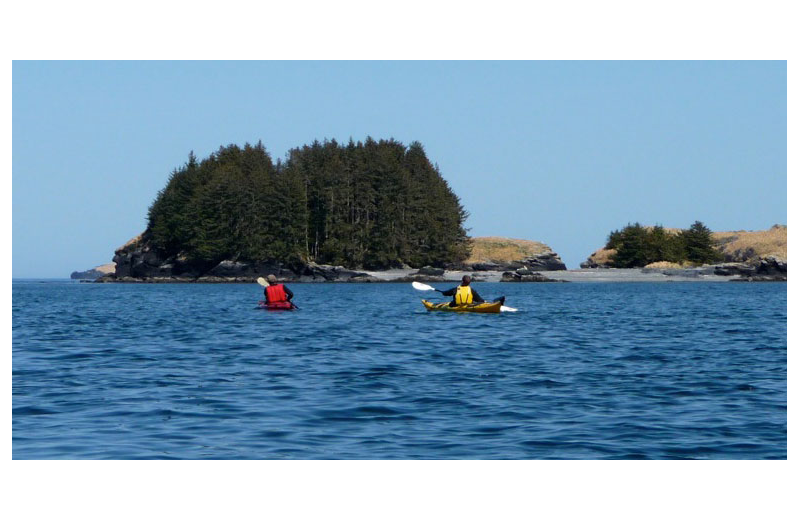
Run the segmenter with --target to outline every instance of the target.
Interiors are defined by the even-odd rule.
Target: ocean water
[[[404,284],[293,284],[299,312],[270,312],[255,308],[262,291],[258,285],[138,285],[77,283],[70,281],[13,281],[12,457],[16,459],[239,459],[673,459],[785,459],[787,455],[787,288],[785,283],[475,284],[484,298],[502,295],[520,312],[497,315],[427,313],[419,301],[423,294]]]

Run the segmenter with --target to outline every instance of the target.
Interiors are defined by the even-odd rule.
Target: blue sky
[[[146,210],[172,170],[184,163],[191,149],[201,158],[225,144],[262,141],[276,159],[289,149],[319,139],[394,138],[404,143],[420,140],[471,215],[467,223],[473,236],[497,235],[545,241],[573,268],[604,243],[607,233],[632,221],[684,228],[699,219],[715,230],[762,229],[787,221],[787,75],[786,62],[634,62],[507,62],[14,62],[12,69],[13,121],[13,216],[12,277],[60,277],[110,261],[114,249],[146,228]]]

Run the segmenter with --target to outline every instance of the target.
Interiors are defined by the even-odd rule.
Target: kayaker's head
[[[462,278],[462,286],[467,286],[469,285],[471,281],[471,277],[468,275],[464,275]]]
[[[277,279],[275,275],[271,274],[270,273],[267,277],[267,280],[270,285],[273,285],[277,283]]]

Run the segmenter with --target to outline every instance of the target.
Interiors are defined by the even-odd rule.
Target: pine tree
[[[626,226],[621,232],[615,254],[612,261],[614,267],[623,268],[641,267],[647,264],[646,248],[647,230],[637,222],[636,224]]]
[[[723,257],[721,253],[714,249],[711,231],[701,221],[695,221],[688,230],[683,230],[680,234],[681,240],[683,241],[686,258],[690,261],[702,264],[720,261]]]

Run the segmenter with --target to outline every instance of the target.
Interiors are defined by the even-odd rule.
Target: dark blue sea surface
[[[13,281],[13,459],[247,458],[288,459],[599,459],[616,458],[785,459],[787,455],[787,287],[785,283],[669,283],[475,284],[484,298],[507,294],[506,304],[521,310],[497,315],[427,313],[419,301],[424,296],[406,284],[293,284],[299,312],[270,312],[255,308],[262,291],[258,285],[148,284],[96,284],[61,281]]]

